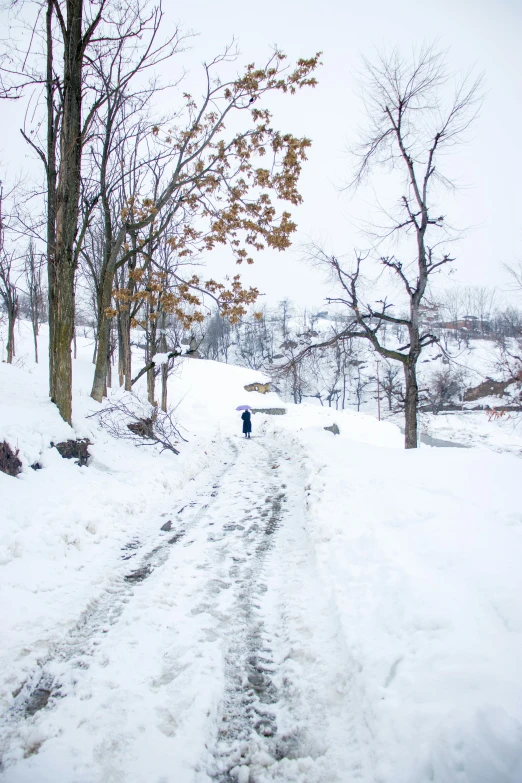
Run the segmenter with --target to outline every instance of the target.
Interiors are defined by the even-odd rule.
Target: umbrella
[[[236,408],[236,411],[245,410],[250,410],[251,408],[251,406],[245,405],[241,405]]]

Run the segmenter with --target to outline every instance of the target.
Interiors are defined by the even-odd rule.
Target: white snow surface
[[[66,426],[48,399],[45,367],[31,362],[28,334],[21,333],[18,344],[29,347],[19,366],[0,365],[0,438],[19,450],[24,469],[16,479],[1,473],[0,602],[2,629],[0,648],[0,780],[4,783],[336,783],[522,783],[522,568],[522,511],[519,498],[520,460],[482,448],[403,450],[399,428],[365,414],[285,404],[274,394],[246,393],[244,385],[264,378],[251,370],[194,359],[183,360],[168,389],[185,437],[178,457],[110,438],[89,415],[101,407],[88,396],[92,373],[89,341],[80,339],[74,369],[73,427]],[[92,456],[88,468],[63,459],[50,444],[73,437],[89,437]],[[287,416],[254,415],[252,441],[243,439],[237,405],[287,408]],[[338,437],[323,429],[335,422],[342,430]],[[45,356],[45,333],[39,351]]]

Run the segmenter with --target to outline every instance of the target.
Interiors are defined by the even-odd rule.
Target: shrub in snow
[[[430,377],[428,387],[425,391],[426,400],[428,404],[423,408],[437,414],[445,408],[450,408],[458,398],[459,391],[463,384],[464,376],[461,370],[450,367],[444,367],[433,372]]]
[[[70,459],[78,459],[77,464],[81,466],[88,464],[89,455],[88,447],[91,443],[86,437],[85,439],[71,440],[61,442],[57,444],[51,443],[51,446],[55,447],[63,458]]]
[[[22,463],[18,456],[19,451],[18,449],[14,452],[6,441],[0,444],[0,470],[8,475],[15,477],[21,472],[22,467]]]

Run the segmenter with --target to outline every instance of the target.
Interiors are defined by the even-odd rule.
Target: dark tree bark
[[[112,298],[112,286],[113,280],[106,270],[101,283],[100,298],[97,319],[97,350],[95,371],[91,396],[99,401],[105,396],[107,396],[107,385],[106,381],[108,372],[108,365],[110,350],[110,335],[111,321],[106,315],[106,310],[110,309]]]
[[[74,334],[75,300],[75,275],[77,263],[77,254],[75,246],[77,240],[81,178],[82,138],[82,79],[85,51],[100,21],[104,4],[101,0],[97,14],[84,31],[84,0],[66,0],[65,17],[57,0],[48,0],[47,43],[48,68],[47,75],[48,136],[48,194],[53,190],[49,204],[48,227],[49,310],[50,394],[64,420],[71,424],[72,410],[72,366],[71,345]],[[56,121],[54,104],[53,39],[53,9],[56,14],[62,38],[63,50],[63,71],[59,145],[60,159],[57,173],[51,177],[51,164],[56,161]],[[55,216],[54,226],[50,226],[54,212]]]
[[[404,402],[405,410],[405,449],[417,448],[418,444],[418,425],[417,416],[419,395],[416,368],[416,363],[412,363],[411,365],[409,361],[403,365],[405,378],[405,398]]]
[[[82,33],[83,9],[83,0],[67,0],[65,20],[59,20],[62,29],[64,52],[63,77],[63,111],[60,132],[60,161],[58,171],[56,193],[56,221],[55,250],[49,261],[49,294],[50,332],[49,347],[51,360],[50,375],[50,397],[57,405],[63,419],[71,424],[72,410],[72,367],[71,346],[74,330],[75,300],[74,282],[75,276],[75,256],[74,249],[78,225],[81,167],[82,140],[81,135],[82,75],[84,44]]]
[[[4,307],[6,311],[8,320],[7,359],[7,363],[11,364],[15,355],[15,326],[19,311],[19,302],[17,286],[14,280],[14,257],[12,253],[8,253],[5,246],[5,232],[3,202],[3,191],[0,184],[0,297],[3,301]]]
[[[35,362],[38,363],[38,340],[40,321],[42,313],[43,296],[41,280],[41,268],[40,264],[36,259],[33,242],[30,242],[25,260],[25,275],[31,322],[32,326],[35,358]]]
[[[53,397],[53,381],[55,374],[51,335],[55,334],[56,307],[51,304],[51,292],[55,293],[58,284],[56,278],[57,271],[55,258],[56,238],[56,194],[57,172],[57,135],[60,118],[60,113],[55,104],[55,93],[57,88],[54,71],[53,22],[54,0],[47,0],[46,21],[46,98],[47,120],[47,155],[43,157],[46,173],[47,197],[47,231],[46,244],[48,279],[49,313],[49,364],[50,396]]]
[[[6,351],[7,353],[7,363],[11,364],[15,355],[15,326],[19,311],[19,306],[18,293],[15,285],[3,276],[2,262],[0,260],[0,296],[2,297],[7,314],[8,320],[8,331]]]

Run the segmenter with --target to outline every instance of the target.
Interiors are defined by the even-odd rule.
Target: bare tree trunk
[[[161,366],[161,380],[162,384],[161,391],[161,407],[162,411],[167,412],[168,381],[169,369],[169,364],[170,360],[169,360]],[[165,331],[166,331],[166,312],[162,310],[161,320],[162,330],[160,342],[160,351],[166,353],[167,351],[167,343]]]
[[[148,400],[151,405],[156,405],[155,396],[155,368],[154,365],[147,371],[147,388]],[[151,323],[149,328],[151,329],[148,334],[147,361],[151,361],[155,353],[156,342],[155,337],[155,324]]]
[[[131,305],[129,301],[128,308],[121,311],[122,334],[123,346],[123,366],[125,390],[132,391],[132,363],[131,340],[131,326],[132,322],[131,311]],[[135,254],[128,264],[129,276],[127,285],[130,298],[134,293],[136,284],[134,278],[129,274],[135,269],[136,263],[136,257]],[[136,238],[134,234],[132,240],[133,248],[136,249]]]
[[[60,161],[56,191],[56,239],[54,251],[49,257],[50,369],[50,397],[57,405],[63,419],[71,424],[72,410],[72,367],[71,346],[74,330],[75,300],[74,283],[76,263],[74,249],[78,223],[80,183],[81,145],[82,71],[84,43],[82,35],[83,0],[67,0],[67,18],[64,30],[64,61],[63,106],[60,134]],[[48,34],[52,35],[51,25],[49,20]],[[52,39],[47,46],[52,48]],[[55,91],[51,84],[48,90]]]
[[[25,274],[27,285],[30,315],[33,336],[35,363],[38,363],[38,342],[40,315],[42,304],[41,271],[40,267],[35,260],[34,244],[30,241],[25,261]]]
[[[39,362],[38,352],[39,319],[39,311],[41,291],[40,290],[36,292],[33,290],[32,294],[33,300],[31,304],[31,319],[33,334],[35,360],[35,364]]]
[[[112,355],[111,357],[112,351],[112,347],[109,343],[109,354],[107,364],[107,378],[106,383],[107,389],[112,388]]]
[[[147,390],[148,400],[151,405],[155,405],[155,370],[154,366],[147,371]]]
[[[417,421],[418,405],[418,387],[416,375],[416,363],[411,361],[404,364],[405,382],[406,391],[405,392],[405,449],[417,448],[418,444],[418,425]]]
[[[121,388],[124,384],[124,379],[125,375],[124,370],[125,363],[124,362],[124,341],[122,317],[122,312],[118,311],[117,321],[118,341],[118,373],[119,385]]]
[[[164,363],[161,368],[162,388],[161,403],[161,407],[162,411],[167,412],[167,406],[168,384],[168,363]]]
[[[46,246],[48,277],[48,292],[49,304],[48,311],[49,333],[49,370],[50,398],[54,399],[55,372],[53,347],[55,342],[55,324],[57,319],[55,298],[57,286],[56,277],[57,273],[56,260],[56,194],[57,174],[56,161],[57,127],[58,122],[54,106],[54,98],[56,87],[54,76],[53,55],[53,35],[52,26],[54,5],[52,0],[47,0],[46,23],[46,90],[47,124],[47,229]]]
[[[131,326],[130,315],[128,311],[124,311],[122,314],[122,330],[123,352],[123,366],[125,391],[132,391],[132,365],[131,342]]]
[[[16,313],[11,309],[9,309],[8,314],[8,329],[7,352],[7,363],[11,364],[15,355],[15,331]]]
[[[0,294],[7,312],[8,322],[8,330],[6,352],[7,350],[7,363],[11,364],[15,355],[15,326],[19,311],[18,293],[15,285],[11,283],[9,278],[10,272],[10,267],[2,267],[0,264]]]
[[[50,330],[50,345],[49,349],[52,356],[52,369],[50,377],[50,393],[52,401],[56,403],[64,420],[71,424],[72,408],[72,368],[71,345],[73,337],[74,300],[74,270],[65,264],[64,274],[54,272],[49,294],[49,308],[52,313],[52,326]]]
[[[101,281],[100,302],[98,309],[97,320],[97,349],[96,364],[91,395],[96,401],[101,402],[104,396],[107,396],[107,385],[108,367],[110,351],[110,330],[111,326],[110,319],[106,316],[105,312],[111,306],[113,276],[105,272]]]
[[[114,281],[117,268],[117,261],[126,235],[125,228],[120,228],[117,237],[113,240],[111,226],[106,221],[105,234],[105,239],[108,246],[106,250],[108,257],[101,274],[101,278],[99,286],[99,304],[97,318],[98,340],[98,350],[91,396],[100,403],[107,392],[106,382],[108,373],[108,364],[110,360],[110,343],[111,319],[107,317],[106,313],[111,307]],[[129,381],[129,387],[125,386],[126,390],[130,390],[130,361],[129,363],[128,373]],[[130,316],[129,318],[129,355],[130,353]],[[121,314],[124,323],[123,312]]]
[[[33,328],[34,349],[35,355],[35,363],[38,363],[38,322],[33,319],[33,324],[32,322]]]

